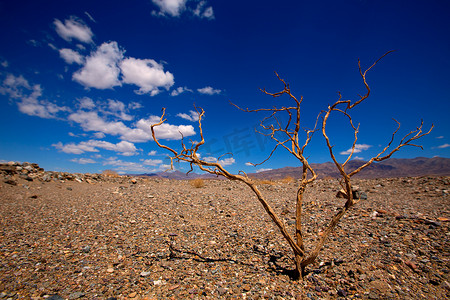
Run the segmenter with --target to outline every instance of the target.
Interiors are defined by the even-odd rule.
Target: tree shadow
[[[269,251],[263,247],[258,247],[257,245],[253,245],[253,252],[264,257],[269,257],[268,265],[266,271],[274,273],[278,275],[286,275],[292,280],[296,281],[300,278],[299,274],[295,268],[288,267],[285,265],[292,265],[292,258],[284,253],[275,251],[273,250]],[[239,260],[228,258],[213,258],[204,256],[192,250],[183,249],[179,249],[174,246],[172,238],[168,243],[169,249],[169,255],[166,259],[179,259],[186,260],[190,259],[199,262],[224,262],[237,264],[258,269],[256,265]]]
[[[264,248],[259,247],[254,244],[253,249],[254,252],[265,257],[269,257],[268,265],[268,271],[276,273],[278,275],[284,275],[288,276],[292,280],[297,280],[300,278],[299,274],[296,269],[286,267],[286,259],[292,262],[292,258],[285,254],[281,252],[273,251],[275,250],[269,251]]]

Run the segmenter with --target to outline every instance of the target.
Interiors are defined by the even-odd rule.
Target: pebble
[[[108,178],[93,174],[76,176],[59,172],[48,172],[50,182],[43,181],[45,171],[32,168],[28,174],[35,179],[29,182],[17,175],[23,170],[0,171],[1,208],[0,215],[2,222],[0,254],[3,262],[0,277],[6,298],[16,299],[20,295],[42,295],[42,291],[57,292],[67,299],[83,292],[85,299],[108,298],[159,299],[217,298],[289,299],[308,294],[310,299],[361,298],[413,299],[422,293],[430,299],[445,299],[449,291],[445,241],[448,237],[450,212],[441,208],[449,204],[442,192],[450,182],[447,177],[425,178],[410,178],[407,185],[400,179],[356,180],[362,191],[367,191],[368,199],[360,202],[347,212],[325,244],[316,262],[307,268],[307,279],[302,284],[290,278],[293,269],[291,251],[258,202],[245,186],[224,180],[206,180],[203,189],[194,189],[187,180],[172,181],[165,179],[139,179],[132,185],[130,177]],[[344,201],[333,198],[340,186],[336,180],[317,180],[304,198],[306,249],[311,249],[311,243]],[[269,190],[262,186],[263,192],[290,232],[294,230],[295,210],[290,199],[295,193],[296,184],[275,183]],[[18,181],[17,187],[4,183],[5,176]],[[415,192],[426,185],[428,192],[420,192],[420,202]],[[383,182],[377,194],[371,191],[371,187]],[[370,215],[374,210],[378,214],[374,219]],[[16,282],[27,282],[22,288]],[[85,179],[90,179],[93,185],[88,185]],[[29,189],[21,188],[25,182]]]
[[[86,295],[82,292],[73,292],[75,293],[71,293],[69,296],[69,299],[71,300],[80,298],[85,296]]]

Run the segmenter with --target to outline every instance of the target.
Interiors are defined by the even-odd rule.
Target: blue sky
[[[180,130],[187,139],[199,140],[194,103],[206,110],[203,126],[206,142],[200,153],[205,158],[212,159],[233,151],[233,156],[222,156],[222,161],[233,173],[242,170],[249,172],[299,164],[282,149],[266,164],[254,168],[246,163],[262,161],[274,146],[269,140],[255,133],[254,128],[266,114],[242,112],[230,105],[230,101],[243,107],[256,108],[289,105],[287,97],[274,99],[259,92],[260,87],[277,93],[283,87],[274,75],[274,70],[290,84],[292,93],[298,97],[303,96],[302,127],[312,127],[319,112],[338,99],[338,90],[347,99],[356,99],[364,90],[357,64],[358,57],[365,68],[388,50],[398,50],[382,60],[367,76],[372,95],[353,112],[354,122],[361,123],[356,158],[368,159],[380,151],[396,128],[393,117],[402,124],[400,135],[416,128],[423,118],[425,130],[434,122],[435,128],[430,135],[420,140],[425,150],[411,147],[395,154],[394,158],[433,157],[450,157],[450,74],[450,2],[443,1],[285,1],[153,0],[109,1],[0,1],[0,160],[36,162],[48,170],[92,173],[110,169],[123,173],[146,173],[165,170],[168,163],[167,154],[152,141],[149,125],[158,120],[162,107],[166,108],[167,124],[157,132],[162,142],[176,149],[180,144]],[[344,160],[353,140],[353,135],[347,124],[337,118],[330,121],[328,131],[338,158]],[[320,163],[330,161],[323,137],[317,132],[307,150],[311,162]],[[188,167],[180,162],[175,167],[183,172]]]

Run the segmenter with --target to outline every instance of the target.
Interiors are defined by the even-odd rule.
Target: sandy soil
[[[450,299],[449,259],[450,177],[434,177],[358,180],[357,184],[369,196],[345,216],[302,282],[291,279],[293,266],[291,250],[254,196],[243,184],[221,180],[205,180],[205,187],[194,188],[188,180],[138,179],[132,183],[131,178],[86,183],[72,180],[33,180],[7,176],[0,182],[0,299],[249,299]],[[317,235],[344,200],[335,197],[339,187],[336,180],[318,180],[306,195],[304,219],[308,249],[312,248]],[[261,190],[292,231],[294,222],[296,182],[280,182],[261,184]]]

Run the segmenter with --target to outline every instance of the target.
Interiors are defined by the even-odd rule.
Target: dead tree
[[[190,163],[190,173],[194,165],[198,166],[202,171],[229,179],[242,182],[251,189],[261,204],[293,251],[295,264],[298,277],[302,279],[306,267],[314,262],[324,244],[344,214],[360,200],[353,197],[351,178],[373,163],[386,160],[403,147],[407,146],[422,147],[413,143],[414,141],[430,133],[434,125],[426,132],[422,130],[423,122],[414,130],[406,134],[394,148],[393,141],[400,128],[400,123],[394,119],[398,126],[392,134],[390,140],[382,151],[358,168],[350,172],[346,170],[346,166],[354,154],[358,137],[359,125],[355,125],[351,116],[351,111],[369,97],[371,91],[366,80],[366,74],[385,56],[393,51],[389,51],[373,63],[370,67],[363,71],[358,59],[358,68],[366,90],[365,95],[360,95],[356,101],[348,100],[343,100],[340,92],[338,100],[331,105],[324,111],[320,112],[312,129],[303,130],[300,126],[302,96],[299,100],[291,92],[290,87],[277,73],[276,75],[284,87],[280,92],[272,93],[262,90],[265,94],[276,98],[286,95],[291,99],[294,105],[269,108],[251,109],[243,109],[235,105],[238,108],[246,112],[266,112],[270,114],[259,123],[262,129],[259,133],[269,137],[275,142],[275,146],[267,158],[256,166],[267,161],[280,146],[298,159],[302,168],[302,172],[296,196],[296,213],[295,236],[290,235],[285,225],[258,188],[255,181],[248,177],[246,173],[241,171],[237,174],[232,174],[223,167],[218,158],[216,162],[206,161],[199,156],[199,149],[205,142],[203,134],[202,121],[204,110],[196,108],[199,115],[198,125],[200,136],[200,142],[192,141],[188,148],[182,139],[181,143],[181,150],[176,150],[160,143],[155,134],[155,129],[166,121],[164,108],[159,122],[151,125],[152,137],[159,147],[171,152],[171,166],[173,170],[173,161],[182,161]],[[340,174],[340,182],[345,194],[346,202],[331,219],[328,224],[321,232],[317,232],[317,241],[310,253],[306,253],[304,242],[302,224],[302,215],[303,197],[307,187],[317,179],[317,175],[304,153],[316,131],[321,131],[329,151],[330,156]],[[350,153],[343,163],[337,161],[331,141],[327,134],[327,123],[330,117],[335,114],[341,114],[347,118],[354,135],[353,142]],[[286,114],[287,122],[283,125],[280,121],[280,114]],[[305,131],[302,135],[304,139],[303,143],[299,142],[301,131]]]

